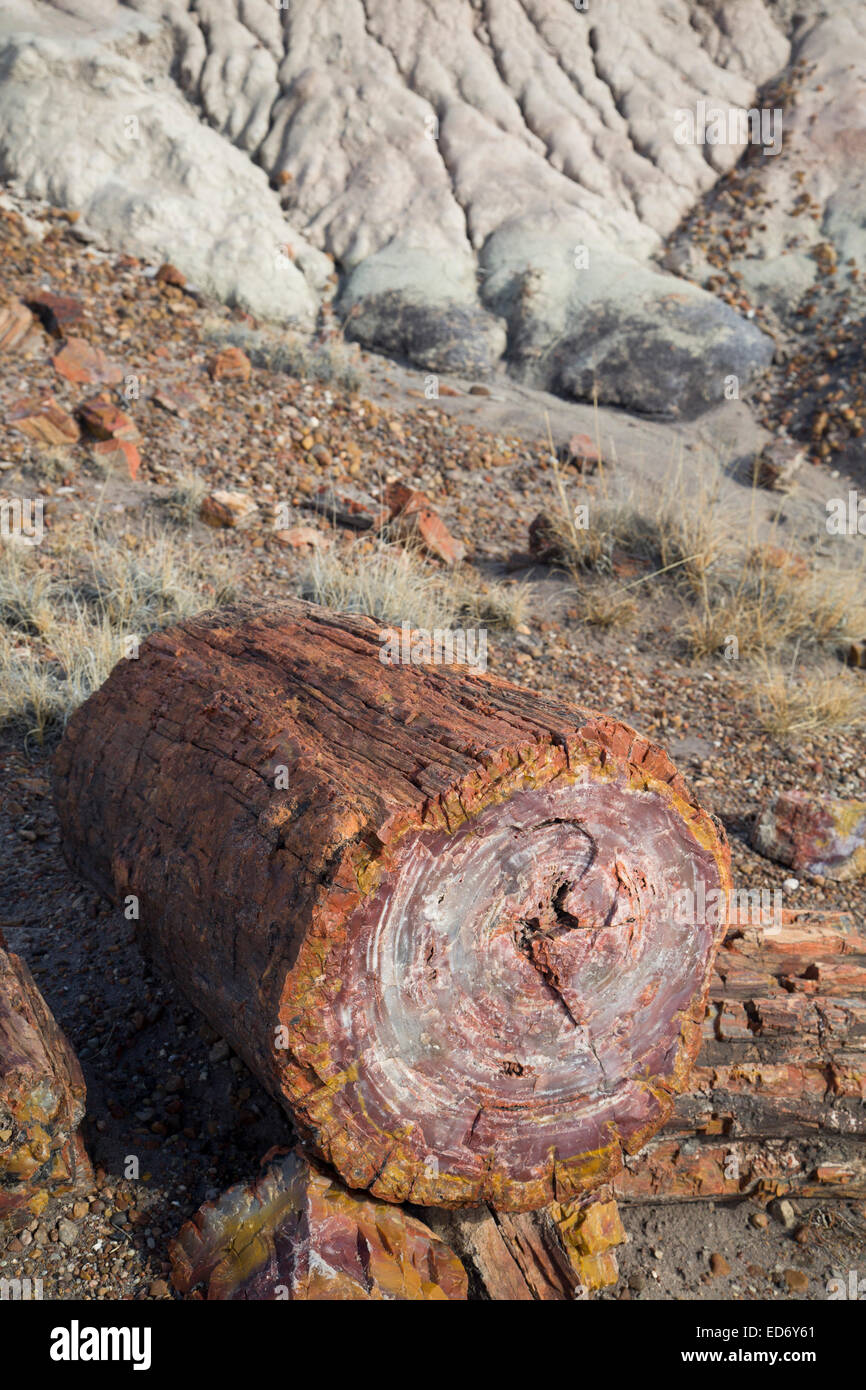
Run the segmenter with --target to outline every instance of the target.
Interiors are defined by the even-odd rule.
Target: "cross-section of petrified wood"
[[[92,1171],[80,1137],[75,1133],[85,1110],[85,1087],[80,1065],[37,988],[24,961],[5,949],[6,943],[0,933],[0,1223],[22,1210],[38,1215],[51,1197],[91,1184]]]
[[[182,1294],[224,1300],[352,1301],[365,1300],[466,1300],[468,1279],[457,1256],[420,1221],[397,1207],[349,1191],[330,1174],[298,1153],[274,1154],[259,1180],[249,1185],[235,1184],[215,1202],[206,1203],[182,1229],[170,1248],[174,1284]]]
[[[461,668],[383,664],[378,624],[293,602],[271,611],[198,618],[149,639],[73,717],[57,757],[56,799],[70,862],[110,892],[137,896],[144,939],[206,1016],[296,1117],[302,1135],[348,1182],[388,1200],[455,1206],[488,1200],[501,1209],[528,1209],[578,1194],[609,1178],[669,1115],[698,1047],[712,961],[724,923],[680,918],[670,904],[683,890],[710,895],[729,882],[727,843],[661,749],[617,722]]]

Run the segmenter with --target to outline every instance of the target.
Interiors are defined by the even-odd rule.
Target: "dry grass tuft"
[[[208,491],[207,484],[198,473],[190,472],[180,474],[170,492],[164,497],[159,499],[159,505],[169,519],[177,525],[189,527],[198,519],[201,504]]]
[[[37,556],[31,549],[25,556],[14,546],[0,546],[0,726],[16,726],[39,739],[63,727],[72,711],[102,684],[117,661],[136,652],[136,641],[162,626],[236,597],[234,570],[227,552],[207,553],[168,530],[151,529],[133,545],[130,538],[114,539],[96,514],[68,534],[50,557]]]
[[[866,695],[862,680],[843,669],[821,668],[808,672],[785,669],[777,665],[766,664],[753,670],[752,681],[752,695],[755,711],[762,728],[782,742],[789,742],[821,732],[847,730],[862,724],[866,717]]]
[[[204,323],[204,336],[212,342],[240,347],[254,365],[276,373],[284,373],[297,379],[317,381],[351,393],[357,393],[365,379],[360,368],[358,348],[339,337],[320,339],[307,338],[296,331],[253,330],[242,324],[230,323],[214,317]]]
[[[528,615],[531,601],[531,586],[507,581],[485,581],[471,582],[465,570],[447,570],[433,565],[418,550],[389,542],[384,536],[374,540],[360,539],[344,547],[315,552],[300,575],[299,591],[304,598],[335,610],[368,615],[391,626],[406,625],[431,631],[456,626],[467,620],[473,623],[509,628],[521,627]]]

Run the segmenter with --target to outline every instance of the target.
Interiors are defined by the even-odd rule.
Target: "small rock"
[[[724,1256],[719,1253],[712,1253],[709,1262],[711,1271],[714,1277],[720,1277],[730,1274],[730,1265]]]
[[[423,492],[409,488],[400,483],[390,483],[385,490],[385,501],[398,533],[408,539],[414,539],[433,555],[451,565],[464,558],[465,546],[451,535]]]
[[[780,1199],[773,1202],[771,1206],[771,1210],[776,1218],[783,1226],[787,1230],[792,1230],[796,1223],[796,1215],[791,1202],[786,1199]]]
[[[201,504],[199,515],[203,522],[212,527],[240,528],[249,525],[258,512],[257,504],[244,493],[230,490],[218,490],[205,497]]]
[[[547,513],[539,512],[530,524],[528,541],[530,554],[538,560],[544,563],[552,563],[561,557],[563,552],[563,543],[557,532],[555,527]]]
[[[57,353],[52,358],[52,364],[59,375],[76,384],[116,385],[123,381],[124,369],[119,363],[109,360],[102,351],[81,338],[71,337],[64,341]]]
[[[782,1271],[783,1278],[790,1293],[801,1293],[805,1294],[808,1290],[809,1281],[806,1273],[801,1270],[789,1268]]]
[[[568,441],[561,445],[557,451],[557,457],[561,463],[575,467],[579,473],[590,473],[595,471],[601,461],[601,457],[595,444],[591,438],[585,434],[576,433],[571,436]]]
[[[73,1219],[78,1220],[82,1219],[89,1214],[89,1204],[85,1201],[75,1201],[72,1210]]]
[[[140,438],[139,432],[133,420],[116,406],[107,392],[103,392],[82,404],[78,411],[78,416],[88,433],[99,440],[116,440],[135,441]]]
[[[750,1220],[751,1225],[757,1229],[766,1229],[769,1224],[769,1218],[765,1212],[756,1212],[751,1215]]]
[[[20,400],[12,407],[7,418],[8,423],[35,440],[48,445],[63,445],[76,443],[80,437],[80,430],[73,417],[64,410],[51,395],[46,393],[41,396]]]
[[[93,447],[93,455],[111,472],[117,472],[128,476],[131,480],[135,480],[141,463],[141,457],[137,446],[128,440],[120,439],[111,439],[96,443]]]
[[[218,1039],[209,1050],[209,1061],[213,1063],[218,1063],[227,1060],[230,1054],[230,1049],[228,1043],[223,1039]]]
[[[149,1297],[157,1299],[166,1298],[170,1296],[170,1292],[169,1287],[166,1281],[162,1279],[157,1279],[150,1284],[148,1291]]]
[[[57,1227],[58,1239],[64,1246],[69,1247],[73,1246],[76,1242],[78,1238],[78,1227],[70,1220],[63,1218],[58,1222]]]
[[[796,790],[777,792],[766,802],[757,815],[752,834],[752,845],[760,853],[800,873],[817,874],[839,881],[854,879],[866,875],[866,801],[821,796]]]
[[[33,342],[39,333],[34,316],[24,303],[17,301],[13,301],[0,308],[0,351],[8,352],[26,349]]]
[[[765,447],[755,460],[753,471],[753,481],[755,485],[768,489],[786,491],[792,486],[796,474],[805,460],[806,452],[805,447],[782,440],[776,440]]]
[[[208,372],[213,380],[239,380],[245,382],[249,380],[251,373],[251,364],[249,359],[239,347],[227,347],[212,357],[208,364]]]
[[[44,292],[26,301],[27,307],[32,310],[42,323],[44,328],[53,336],[60,338],[64,337],[66,328],[83,317],[84,311],[83,305],[73,297]]]
[[[202,400],[197,394],[181,387],[164,385],[155,389],[151,397],[152,402],[178,418],[185,419],[201,406]]]
[[[155,278],[158,283],[171,285],[182,289],[186,283],[186,277],[180,270],[170,263],[163,263],[157,271]]]
[[[291,548],[296,549],[308,546],[318,548],[331,544],[331,538],[321,531],[309,526],[298,526],[286,530],[275,532],[275,538],[281,544]]]

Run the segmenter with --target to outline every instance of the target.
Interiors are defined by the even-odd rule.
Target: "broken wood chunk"
[[[322,1168],[298,1153],[273,1155],[262,1176],[251,1185],[235,1184],[215,1202],[206,1203],[182,1229],[170,1248],[174,1285],[184,1295],[212,1300],[359,1301],[466,1300],[468,1280],[457,1256],[419,1220],[394,1206],[351,1193]]]

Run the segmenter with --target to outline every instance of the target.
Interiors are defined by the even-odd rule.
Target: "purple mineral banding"
[[[602,802],[593,783],[562,779],[488,808],[454,834],[423,832],[401,843],[393,870],[348,922],[343,986],[334,1002],[336,1060],[341,1069],[357,1065],[352,1104],[372,1124],[387,1128],[395,1115],[410,1116],[424,1150],[435,1155],[441,1179],[452,1173],[483,1182],[485,1171],[507,1170],[515,1182],[533,1184],[556,1160],[603,1150],[614,1139],[625,1145],[658,1117],[666,1102],[645,1079],[673,1072],[683,1016],[700,987],[717,927],[679,921],[671,905],[684,886],[695,891],[699,877],[717,886],[719,872],[711,852],[698,850],[681,820],[651,794],[609,786]]]

